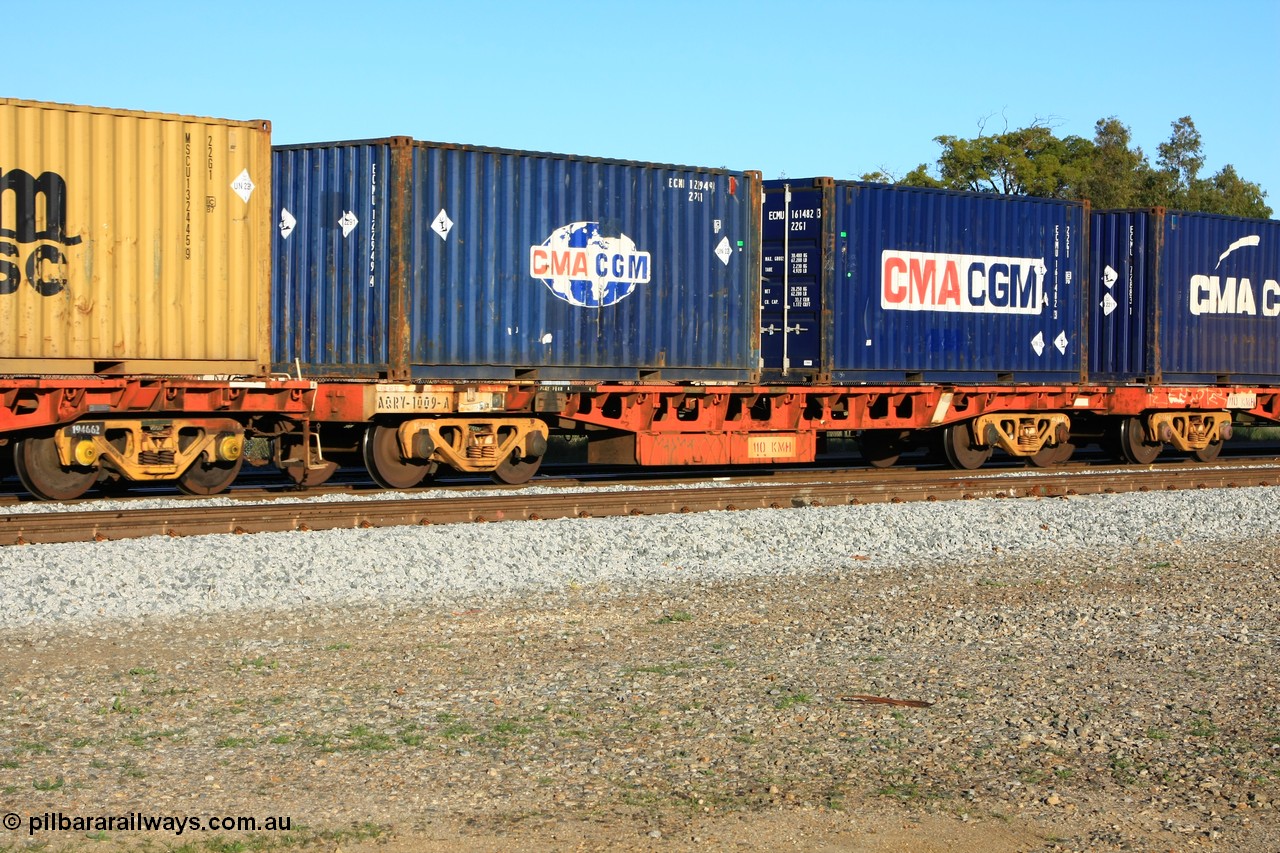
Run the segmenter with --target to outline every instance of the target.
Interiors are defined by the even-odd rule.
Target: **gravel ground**
[[[848,850],[1280,850],[1280,713],[1277,573],[1280,569],[1279,489],[1240,490],[749,512],[5,548],[0,551],[0,670],[0,812],[19,814],[290,815],[292,832],[254,838],[259,845],[311,842],[326,850],[777,848]],[[216,849],[212,833],[111,835],[121,845]],[[116,849],[78,833],[28,837],[0,834],[0,850],[40,843]],[[931,704],[861,703],[859,695]]]

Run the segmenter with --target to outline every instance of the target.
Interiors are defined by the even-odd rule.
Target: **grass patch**
[[[782,697],[775,703],[775,707],[781,710],[785,710],[797,705],[808,704],[812,698],[809,694],[803,693],[793,693]]]
[[[364,725],[359,725],[349,730],[345,737],[352,742],[351,749],[362,751],[387,751],[395,748],[395,744],[390,735],[377,732]]]
[[[1212,721],[1210,711],[1193,711],[1193,719],[1189,721],[1188,728],[1188,733],[1196,737],[1212,737],[1219,733],[1219,729]]]
[[[659,625],[688,622],[692,620],[692,615],[686,611],[676,611],[672,613],[664,614],[652,623]]]
[[[669,675],[679,671],[690,669],[692,665],[685,663],[674,663],[672,664],[660,664],[644,666],[628,667],[623,670],[623,675],[644,674]]]
[[[455,740],[467,736],[476,734],[477,730],[471,726],[463,722],[458,722],[447,726],[440,731],[440,735],[449,740]]]
[[[919,800],[923,795],[918,783],[912,782],[899,782],[887,784],[873,793],[878,796],[895,799],[904,802]]]
[[[1136,777],[1133,772],[1134,764],[1132,760],[1118,753],[1111,756],[1110,766],[1110,770],[1113,777],[1117,782],[1123,785],[1127,785],[1133,783]]]
[[[238,674],[248,669],[253,671],[266,672],[275,670],[278,666],[278,661],[268,659],[262,656],[258,656],[252,659],[242,658],[238,664],[232,664],[229,669]]]
[[[413,747],[420,746],[425,740],[425,735],[420,732],[416,724],[410,723],[398,729],[397,737],[401,744]]]

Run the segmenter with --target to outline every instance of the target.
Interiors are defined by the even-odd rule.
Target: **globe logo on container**
[[[532,246],[530,250],[530,274],[544,283],[554,296],[577,307],[602,308],[615,304],[633,293],[637,286],[650,280],[651,262],[650,253],[637,250],[634,241],[626,235],[608,236],[601,233],[598,222],[574,222],[556,229],[541,245]]]

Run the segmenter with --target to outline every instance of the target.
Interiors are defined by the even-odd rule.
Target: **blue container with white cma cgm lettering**
[[[1080,381],[1083,375],[1083,294],[1086,205],[1067,201],[911,188],[821,178],[765,182],[762,350],[765,371],[803,371],[811,359],[821,366],[818,372],[837,382],[924,382],[937,381],[1047,383]],[[785,322],[775,301],[786,297],[801,304],[787,306]],[[788,338],[785,364],[776,340],[785,328]]]
[[[1094,212],[1091,227],[1090,335],[1090,377],[1099,381],[1184,383],[1270,383],[1280,376],[1280,222],[1154,209]]]
[[[307,374],[451,380],[751,380],[760,368],[755,323],[759,294],[759,174],[422,142],[400,137],[387,140],[277,147],[275,362],[287,368],[298,358]]]

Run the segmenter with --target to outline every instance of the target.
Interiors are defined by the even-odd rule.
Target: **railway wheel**
[[[1151,441],[1141,417],[1129,417],[1122,420],[1119,429],[1121,452],[1127,461],[1134,464],[1151,464],[1160,453],[1163,447],[1162,443],[1158,441]]]
[[[373,424],[368,427],[362,441],[362,454],[365,465],[370,475],[380,486],[390,489],[404,489],[416,487],[435,471],[429,462],[404,459],[401,454],[396,426],[384,426]]]
[[[96,468],[75,466],[66,468],[60,464],[53,436],[41,437],[26,437],[18,440],[14,447],[14,464],[20,481],[29,492],[39,498],[47,500],[69,500],[81,497],[97,480],[99,473]]]
[[[1222,440],[1208,445],[1205,448],[1193,451],[1192,457],[1201,462],[1213,462],[1219,457],[1223,444]]]
[[[972,433],[967,423],[956,423],[943,428],[942,445],[944,454],[949,464],[956,469],[970,470],[978,468],[990,459],[993,451],[991,446],[982,447],[974,444]]]
[[[244,457],[242,455],[233,461],[223,461],[207,463],[203,457],[196,459],[178,478],[176,482],[177,488],[185,494],[197,496],[209,496],[218,494],[226,490],[235,479],[243,465]]]
[[[877,468],[887,468],[895,465],[906,448],[905,434],[897,430],[866,430],[858,436],[858,448],[863,459],[871,466]]]
[[[1033,466],[1044,468],[1063,465],[1071,458],[1076,446],[1068,442],[1062,442],[1055,446],[1045,446],[1039,452],[1027,458]]]
[[[109,497],[123,497],[130,493],[134,482],[120,475],[103,470],[99,475],[96,485],[99,494]]]
[[[520,458],[517,451],[504,461],[490,474],[495,482],[514,485],[527,483],[540,467],[541,457],[536,457],[525,460]]]

